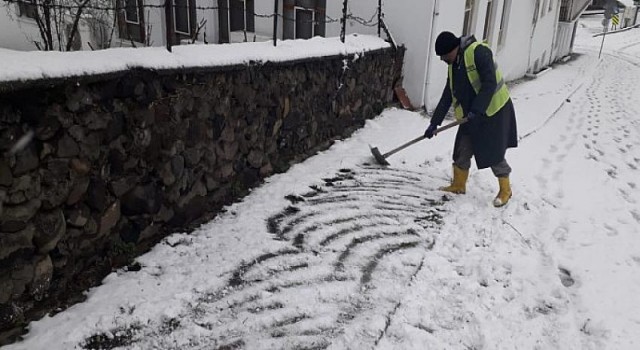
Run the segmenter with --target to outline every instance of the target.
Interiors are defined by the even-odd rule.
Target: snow
[[[327,38],[317,37],[307,40],[294,40],[278,41],[277,46],[273,47],[273,42],[253,42],[217,45],[196,45],[174,46],[171,52],[159,47],[133,48],[114,48],[106,50],[67,52],[43,52],[35,51],[29,52],[0,49],[0,82],[49,78],[63,78],[77,76],[118,72],[134,68],[159,69],[174,69],[247,64],[253,61],[262,62],[279,62],[306,58],[356,54],[391,47],[383,39],[373,36],[352,34],[346,36],[344,44],[337,38]]]
[[[632,7],[636,6],[634,4],[634,0],[617,0],[621,3],[628,7]]]
[[[92,335],[103,334],[123,349],[214,349],[218,347],[256,349],[324,348],[333,349],[640,349],[640,217],[638,171],[640,164],[640,89],[640,46],[638,29],[606,36],[604,58],[598,59],[601,38],[592,37],[601,27],[599,18],[581,19],[576,42],[577,57],[540,77],[511,87],[519,123],[520,147],[509,151],[506,157],[515,171],[511,174],[514,196],[506,207],[497,210],[490,204],[498,185],[490,170],[472,169],[466,195],[446,195],[436,189],[450,177],[450,156],[455,133],[450,130],[392,156],[388,169],[374,165],[367,145],[376,145],[383,153],[421,134],[428,122],[421,114],[391,108],[350,137],[283,173],[269,178],[242,201],[226,208],[226,212],[191,234],[175,233],[137,261],[143,266],[139,272],[116,271],[106,278],[102,286],[89,290],[87,301],[31,324],[24,341],[2,349],[70,349],[85,344]]]

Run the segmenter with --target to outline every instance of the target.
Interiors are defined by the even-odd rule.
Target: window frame
[[[506,41],[507,34],[507,30],[509,23],[510,11],[512,0],[504,0],[503,5],[500,23],[498,31],[498,47],[501,48],[505,45]]]
[[[316,17],[317,12],[315,8],[310,8],[298,5],[293,6],[293,12],[294,34],[294,39],[300,39],[297,35],[298,24],[297,19],[298,11],[307,11],[311,12],[312,16],[312,20],[309,24],[311,27],[311,38],[303,38],[308,39],[315,37],[316,29],[317,22]]]
[[[190,37],[193,33],[192,34],[193,28],[192,30],[193,25],[191,16],[192,12],[191,4],[192,6],[192,1],[188,0],[184,0],[187,5],[186,9],[187,13],[187,27],[190,32],[184,32],[178,29],[177,18],[176,13],[178,9],[176,3],[177,0],[172,0],[173,6],[173,21],[174,33],[180,35]]]
[[[140,43],[145,43],[147,39],[145,15],[144,15],[143,0],[119,0],[118,3],[120,7],[119,8],[116,15],[118,24],[117,26],[118,30],[118,39],[129,41]],[[138,17],[138,22],[131,21],[127,19],[127,1],[135,1],[136,12]]]
[[[36,20],[38,16],[38,11],[37,7],[38,5],[33,1],[35,0],[25,0],[21,1],[18,1],[18,5],[17,3],[19,17],[26,18],[34,20]]]
[[[140,6],[139,0],[123,0],[125,5],[124,16],[125,23],[135,25],[140,25],[141,21],[140,12],[139,6]],[[135,2],[135,6],[134,6],[136,13],[136,21],[131,21],[128,17],[128,12],[127,8],[129,8],[128,3],[129,1]]]
[[[235,0],[238,1],[242,1],[243,5],[243,29],[237,30],[231,30],[232,25],[231,2],[232,0],[227,0],[228,16],[228,29],[227,27],[230,37],[231,33],[242,32],[255,33],[255,18],[253,22],[253,29],[248,28],[248,22],[247,18],[249,14],[247,10],[247,4],[248,0]],[[254,5],[252,11],[253,16],[255,17],[255,0],[252,5]]]
[[[483,40],[489,41],[492,39],[494,30],[494,24],[495,12],[496,12],[495,8],[498,0],[487,0],[487,8],[484,26],[483,33]]]
[[[470,35],[473,25],[473,18],[475,10],[475,4],[476,4],[475,0],[465,0],[464,12],[463,21],[463,35]],[[470,2],[470,6],[468,8],[467,6]]]

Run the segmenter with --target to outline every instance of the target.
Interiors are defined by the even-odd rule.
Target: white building
[[[45,45],[39,28],[36,19],[35,5],[28,0],[10,2],[0,1],[0,48],[26,51],[44,49]],[[85,50],[105,48],[109,30],[99,23],[113,23],[113,17],[103,11],[94,12],[86,11],[78,24],[78,28],[71,46],[71,50]],[[68,14],[61,20],[56,20],[61,17],[51,16],[51,32],[53,50],[59,49],[61,43],[66,50],[68,34],[73,22],[73,16]]]
[[[507,80],[513,80],[522,77],[527,73],[536,73],[555,60],[569,53],[573,42],[574,30],[579,13],[587,7],[590,0],[422,0],[386,1],[384,5],[385,20],[397,41],[406,45],[408,49],[405,64],[404,86],[413,104],[426,106],[428,110],[434,109],[440,97],[446,81],[446,65],[439,60],[434,51],[434,45],[437,35],[443,31],[450,31],[458,35],[466,35],[473,34],[479,40],[486,40],[492,48],[499,66]]]
[[[624,28],[638,24],[640,24],[640,20],[639,16],[640,12],[640,1],[626,0],[618,0],[624,7],[620,8],[620,28]]]
[[[2,1],[0,4],[0,47],[16,50],[33,50],[38,49],[33,42],[39,40],[40,36],[39,31],[34,19],[29,17],[25,8],[16,3],[9,3]]]

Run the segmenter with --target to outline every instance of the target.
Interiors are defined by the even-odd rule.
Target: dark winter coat
[[[453,94],[460,103],[465,115],[472,112],[478,115],[477,120],[461,125],[458,130],[457,139],[462,133],[470,136],[472,142],[477,168],[482,169],[495,165],[504,159],[507,148],[517,147],[518,142],[515,113],[511,99],[500,111],[490,117],[485,114],[497,85],[493,55],[488,47],[479,44],[474,53],[476,67],[480,76],[481,84],[480,92],[476,94],[468,78],[464,61],[464,49],[477,40],[472,36],[462,37],[460,47],[456,61],[453,65]],[[442,96],[434,112],[431,123],[441,124],[452,103],[452,96],[448,79]],[[457,154],[456,149],[453,154]]]

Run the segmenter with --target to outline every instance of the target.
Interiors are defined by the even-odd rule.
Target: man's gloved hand
[[[479,115],[473,112],[469,112],[466,117],[468,122],[470,123],[479,121],[480,117]]]
[[[434,135],[435,132],[437,128],[437,125],[433,124],[430,124],[428,128],[425,131],[424,136],[429,139],[431,139]]]

